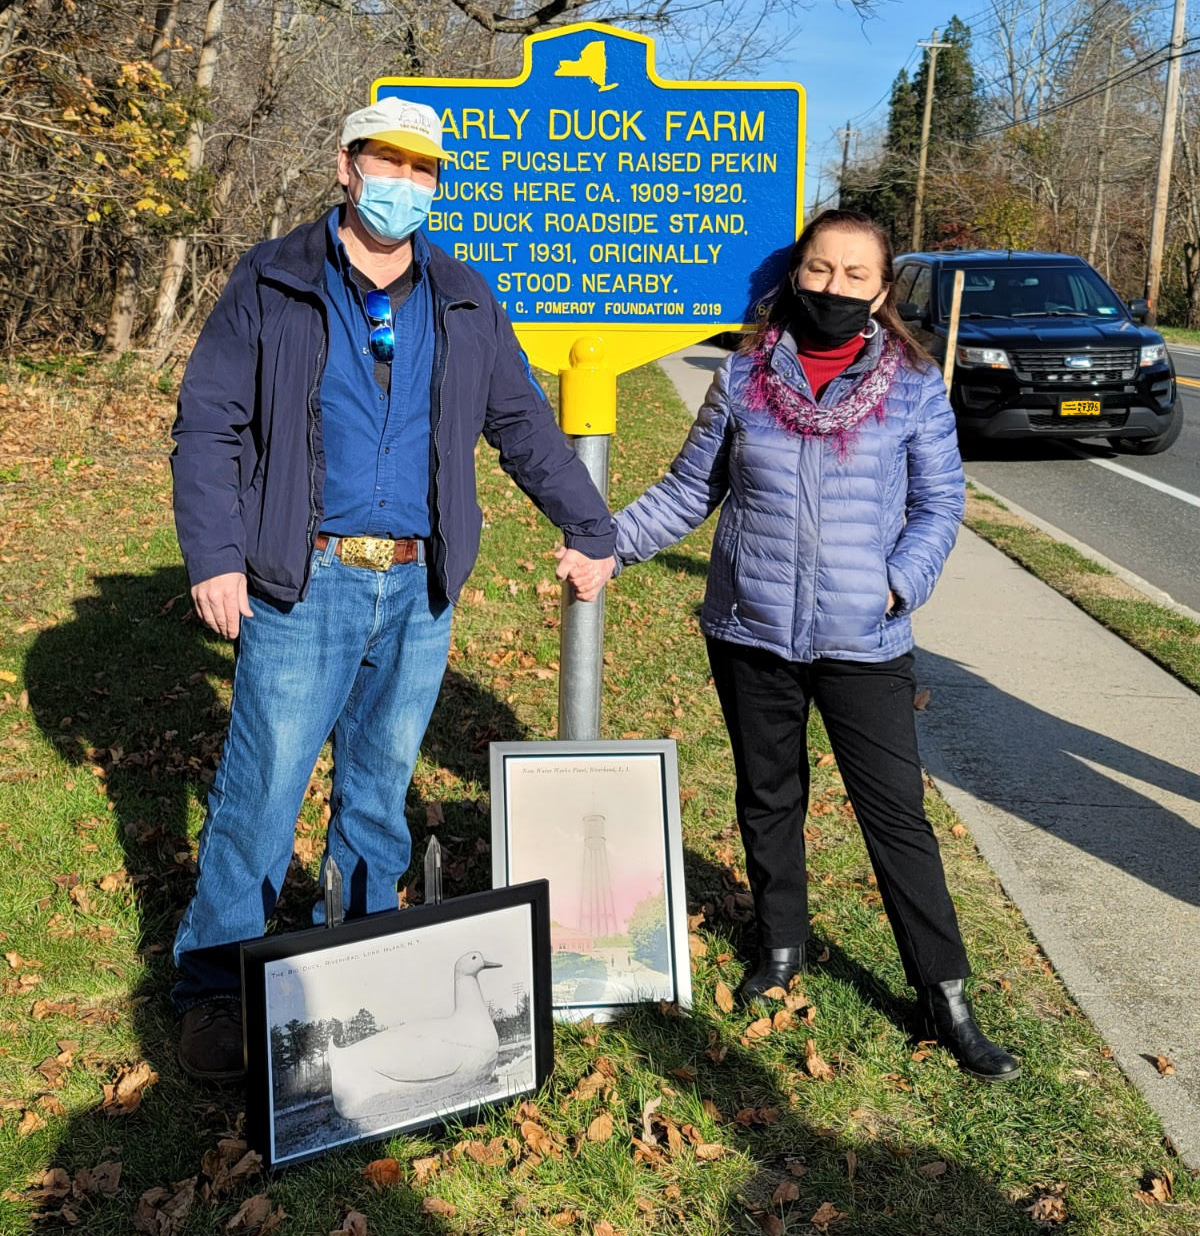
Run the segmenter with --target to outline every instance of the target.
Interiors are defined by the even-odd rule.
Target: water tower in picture
[[[620,927],[617,919],[607,852],[606,822],[603,814],[591,813],[583,817],[584,839],[582,866],[580,931],[593,938],[617,935]]]

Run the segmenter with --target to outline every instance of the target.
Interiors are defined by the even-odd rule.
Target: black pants
[[[822,717],[850,800],[857,816],[909,983],[915,986],[968,976],[970,972],[935,838],[923,809],[923,778],[918,756],[913,708],[915,688],[912,653],[881,663],[820,660],[810,663],[791,662],[761,650],[709,638],[709,657],[734,756],[737,782],[736,806],[763,948],[801,945],[809,935],[807,880],[803,829],[810,787],[806,735],[810,703],[815,703]]]

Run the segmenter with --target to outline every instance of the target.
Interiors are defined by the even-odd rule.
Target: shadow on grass
[[[745,1157],[702,1166],[687,1148],[672,1151],[664,1124],[657,1131],[660,1159],[631,1175],[632,1144],[620,1129],[610,1142],[597,1145],[563,1131],[576,1156],[599,1162],[547,1172],[508,1166],[482,1179],[492,1214],[442,1218],[421,1211],[424,1193],[401,1184],[376,1195],[359,1175],[365,1163],[390,1152],[402,1160],[447,1149],[456,1138],[362,1144],[290,1170],[270,1184],[271,1201],[288,1215],[277,1230],[286,1236],[330,1232],[351,1206],[368,1214],[372,1231],[431,1236],[449,1232],[548,1231],[553,1213],[574,1205],[591,1224],[642,1197],[651,1204],[651,1218],[634,1211],[628,1231],[753,1232],[777,1218],[791,1231],[829,1201],[845,1215],[836,1230],[878,1236],[924,1233],[932,1219],[942,1231],[1025,1232],[1028,1222],[968,1163],[948,1162],[941,1178],[923,1176],[919,1168],[944,1158],[910,1139],[864,1138],[849,1131],[855,1092],[851,1065],[845,1065],[844,1102],[832,1090],[828,1128],[798,1117],[792,1098],[803,1061],[804,1032],[790,1032],[787,1065],[739,1042],[741,1019],[714,1015],[702,988],[697,1011],[681,1018],[643,1010],[600,1036],[599,1053],[610,1035],[626,1039],[639,1073],[620,1082],[622,1115],[640,1138],[646,1098],[665,1093],[661,1113],[681,1125],[706,1120],[702,1099],[710,1099],[727,1119],[717,1138]],[[75,619],[39,636],[25,667],[31,708],[40,728],[68,763],[103,774],[115,832],[131,877],[141,956],[146,962],[119,1012],[136,1042],[127,1047],[160,1075],[132,1116],[112,1120],[96,1107],[64,1121],[46,1165],[74,1172],[117,1159],[124,1167],[116,1196],[82,1201],[74,1230],[98,1236],[141,1230],[181,1235],[224,1230],[240,1203],[264,1186],[256,1177],[190,1205],[173,1226],[152,1216],[140,1227],[134,1213],[144,1192],[161,1187],[163,1208],[194,1178],[198,1191],[214,1187],[215,1165],[205,1154],[239,1132],[243,1098],[237,1089],[200,1091],[183,1078],[175,1061],[175,1018],[169,1002],[171,939],[195,879],[188,834],[219,754],[227,713],[224,688],[233,667],[228,648],[209,638],[190,614],[183,571],[169,568],[98,578],[95,594],[77,601]],[[506,704],[474,682],[450,670],[424,746],[425,759],[455,775],[486,785],[489,742],[520,740],[526,732]],[[489,886],[488,816],[479,802],[448,805],[439,836],[460,849],[463,868],[449,892],[466,892]],[[559,1069],[541,1101],[548,1122],[559,1120],[570,1088],[592,1067],[578,1026],[559,1030]],[[873,977],[838,952],[826,963],[831,974],[857,989],[884,1034],[905,1012]],[[686,868],[693,906],[718,901],[727,888],[722,870],[690,851]],[[282,925],[304,926],[316,889],[302,869],[293,868],[279,915]],[[489,1133],[515,1135],[514,1110],[493,1117]],[[780,1183],[795,1183],[797,1196],[787,1204],[770,1202]],[[694,1196],[670,1192],[674,1179],[698,1181]],[[62,1216],[39,1224],[41,1232],[71,1226]],[[720,1188],[702,1184],[709,1171],[727,1173]],[[418,855],[429,827],[413,822]],[[53,1032],[66,1036],[80,1029],[65,1019]]]

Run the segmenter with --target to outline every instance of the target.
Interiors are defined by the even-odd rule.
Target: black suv
[[[1166,450],[1178,437],[1183,423],[1173,366],[1162,337],[1141,323],[1149,311],[1146,301],[1123,302],[1099,274],[1081,258],[1063,254],[1003,251],[949,251],[905,254],[896,260],[896,290],[901,315],[917,338],[942,364],[945,354],[955,272],[965,272],[951,398],[961,432],[988,438],[1039,437],[1105,437],[1125,452],[1149,455]]]

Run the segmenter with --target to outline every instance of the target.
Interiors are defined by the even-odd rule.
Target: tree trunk
[[[154,309],[153,320],[149,334],[152,347],[160,350],[168,337],[186,265],[188,237],[172,237],[168,243]],[[223,23],[224,0],[209,0],[203,42],[196,73],[195,86],[198,93],[205,94],[210,91],[215,74]],[[190,175],[194,175],[204,164],[203,122],[198,116],[192,119],[187,142],[187,168]]]
[[[137,281],[137,267],[132,246],[123,247],[118,263],[115,291],[101,353],[103,359],[117,359],[130,349],[132,337],[138,290]]]
[[[156,6],[155,21],[155,30],[151,45],[150,60],[154,68],[165,75],[170,64],[170,54],[177,18],[179,0],[161,0]]]
[[[268,237],[273,239],[283,234],[286,219],[287,203],[287,194],[291,185],[299,174],[298,168],[286,168],[281,178],[279,190],[274,201],[268,232]]]

